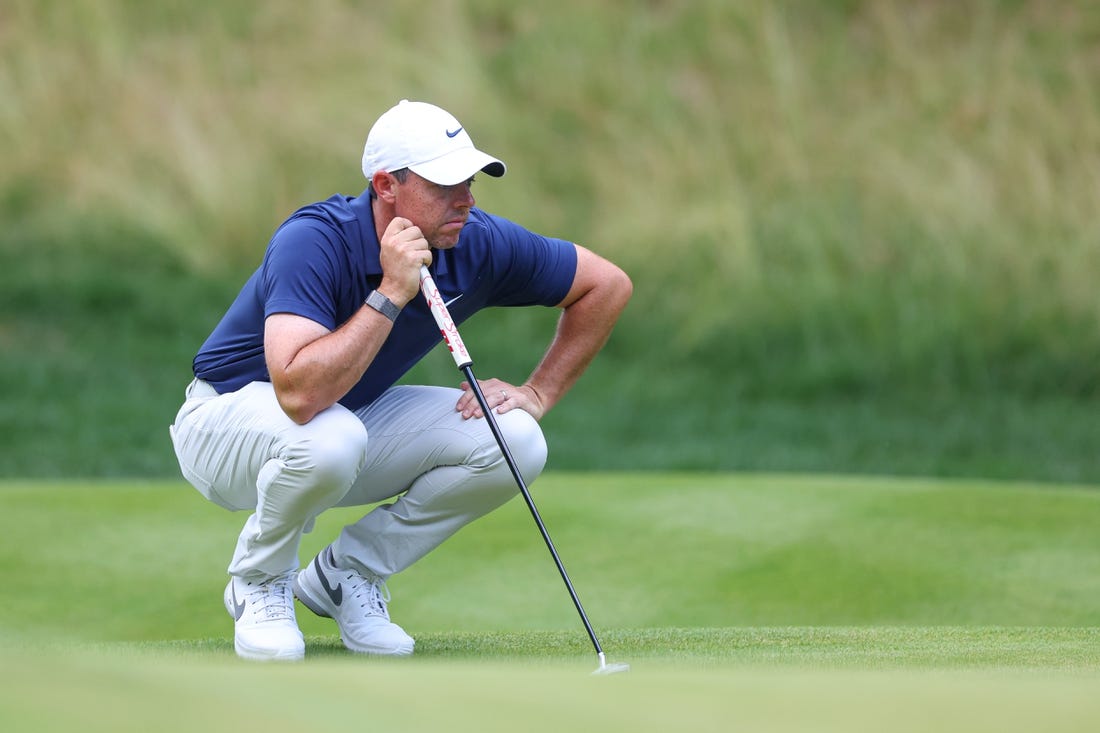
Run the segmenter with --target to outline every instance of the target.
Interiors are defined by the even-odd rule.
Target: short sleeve
[[[289,313],[309,318],[332,331],[338,326],[335,309],[341,278],[347,270],[346,262],[341,264],[339,254],[344,250],[332,241],[333,234],[316,220],[302,219],[292,221],[278,231],[272,239],[261,271],[260,288],[264,303],[264,318],[276,313]]]
[[[577,263],[576,246],[569,241],[542,236],[500,217],[487,216],[485,223],[489,230],[492,245],[492,262],[495,283],[492,304],[499,306],[555,306],[565,299],[572,285],[576,272]]]

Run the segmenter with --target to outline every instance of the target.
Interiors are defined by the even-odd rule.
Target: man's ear
[[[393,175],[384,171],[376,171],[372,177],[371,181],[373,190],[378,198],[388,204],[393,204],[395,199],[395,191],[398,181]]]

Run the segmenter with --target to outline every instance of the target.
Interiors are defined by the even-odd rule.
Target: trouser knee
[[[299,434],[288,440],[279,457],[283,472],[292,479],[300,491],[323,503],[333,505],[343,497],[365,465],[368,437],[365,427],[354,414],[339,406],[334,406],[316,416]]]
[[[538,422],[529,414],[521,410],[513,410],[496,418],[510,453],[525,483],[531,483],[540,475],[546,463],[548,452],[544,436]],[[498,445],[490,432],[486,443],[482,447],[483,458],[488,461],[487,467],[497,479],[493,483],[510,497],[518,491],[515,481]]]

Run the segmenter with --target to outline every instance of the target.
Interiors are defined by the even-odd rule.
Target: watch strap
[[[391,322],[395,321],[400,312],[399,308],[383,294],[376,290],[372,290],[363,303],[377,311],[388,318]]]

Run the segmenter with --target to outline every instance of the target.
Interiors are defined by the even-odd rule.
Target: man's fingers
[[[387,226],[381,241],[380,262],[382,267],[385,292],[393,299],[396,295],[409,300],[414,298],[419,288],[419,270],[422,265],[431,265],[432,255],[430,248],[419,227],[404,217],[394,217]]]
[[[395,217],[391,221],[383,235],[383,245],[397,249],[404,249],[415,252],[420,251],[427,253],[430,259],[430,246],[419,227],[413,224],[410,220],[400,217]]]
[[[392,236],[397,234],[406,229],[413,227],[412,221],[402,217],[394,217],[390,222],[384,235]]]
[[[478,380],[482,393],[489,408],[501,413],[506,412],[513,407],[519,406],[514,399],[519,396],[514,387],[500,380],[493,379],[484,381]],[[463,392],[456,404],[456,411],[460,412],[464,419],[485,417],[473,389],[466,380],[459,385]]]
[[[464,419],[469,419],[475,417],[482,417],[484,416],[477,401],[476,396],[469,383],[464,380],[459,387],[464,391],[456,405],[456,410],[461,413]]]

